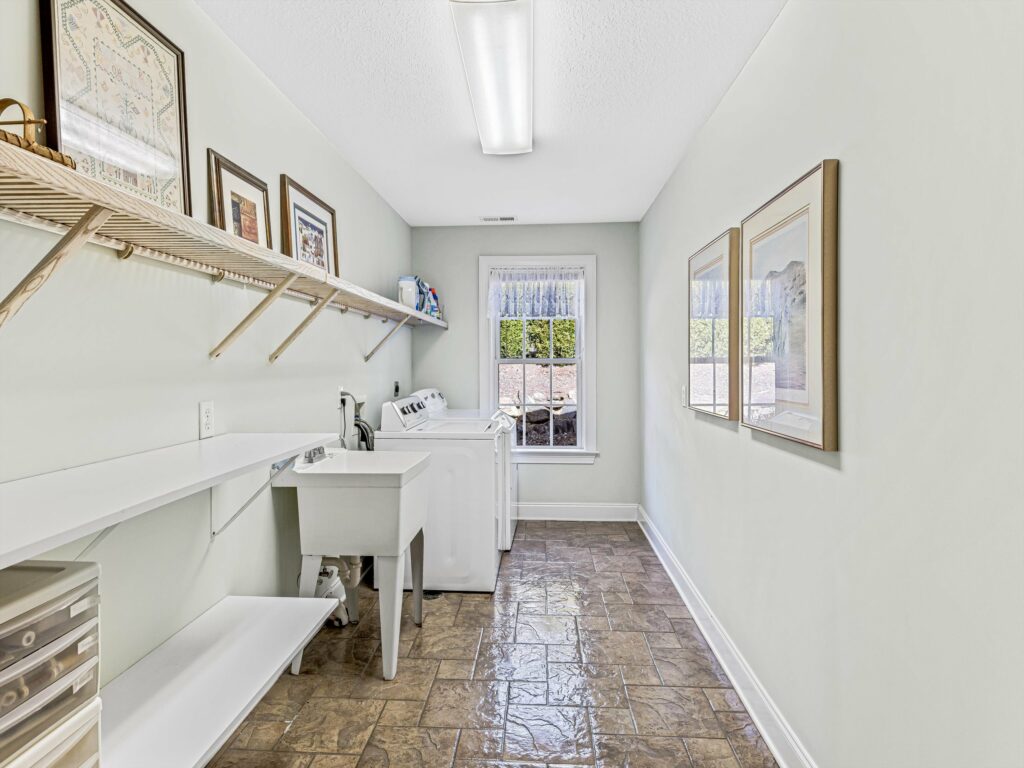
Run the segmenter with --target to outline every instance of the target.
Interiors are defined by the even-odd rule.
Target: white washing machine
[[[498,542],[499,514],[503,500],[503,448],[506,444],[506,426],[490,419],[437,420],[428,418],[426,405],[421,398],[411,396],[383,404],[381,430],[374,434],[375,450],[425,451],[431,453],[430,493],[424,537],[424,588],[429,590],[493,592],[501,557]],[[411,574],[407,567],[406,588],[411,588]]]
[[[502,481],[503,496],[499,518],[499,548],[506,551],[511,549],[518,521],[518,465],[512,462],[511,453],[514,438],[515,422],[512,417],[499,410],[492,412],[475,409],[450,409],[447,400],[442,392],[436,388],[424,388],[412,393],[411,397],[419,397],[425,405],[425,410],[430,419],[445,420],[466,420],[489,419],[505,425],[504,438],[505,445],[501,447],[502,465]]]

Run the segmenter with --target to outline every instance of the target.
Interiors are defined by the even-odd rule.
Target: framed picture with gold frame
[[[739,265],[740,229],[732,227],[688,259],[689,306],[688,331],[688,369],[687,402],[689,408],[734,422],[738,418],[740,326],[739,319]]]
[[[825,451],[838,451],[837,318],[838,182],[838,160],[825,160],[742,221],[741,266],[741,423],[750,428],[787,438]]]
[[[272,248],[270,205],[268,185],[258,178],[210,148],[208,148],[210,218],[213,225],[251,242],[269,249]]]
[[[336,217],[334,209],[288,176],[281,174],[282,237],[284,254],[339,277]]]

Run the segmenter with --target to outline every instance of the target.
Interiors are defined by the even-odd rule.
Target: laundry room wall
[[[1024,414],[1019,405],[1024,389],[1024,267],[1018,233],[1024,204],[1024,6],[1019,2],[789,1],[640,224],[643,401],[644,431],[644,509],[806,751],[807,761],[789,765],[828,768],[1006,768],[1024,765],[1024,703],[1016,693],[1024,679],[1020,650],[1024,645],[1024,513]],[[839,453],[826,454],[689,411],[679,404],[688,358],[683,322],[687,258],[825,158],[839,159]]]
[[[327,310],[273,366],[266,358],[310,310],[306,302],[282,298],[216,362],[206,354],[266,293],[137,259],[120,262],[110,250],[90,245],[69,261],[0,333],[0,482],[196,439],[198,401],[214,400],[217,431],[338,431],[337,385],[368,396],[369,413],[377,415],[395,380],[410,386],[410,335],[434,330],[402,330],[366,365],[362,357],[388,330],[379,320]],[[193,212],[205,222],[207,207],[206,148],[212,147],[270,184],[274,249],[280,250],[278,174],[287,173],[337,208],[342,276],[390,297],[398,275],[410,270],[410,229],[319,132],[191,1],[133,0],[131,5],[185,52]],[[110,679],[226,594],[294,594],[299,557],[293,491],[267,493],[214,543],[209,542],[210,492],[203,492],[118,526],[88,557],[102,565],[103,614],[102,665],[104,680]],[[5,0],[0,28],[0,96],[16,97],[42,111],[42,80],[37,0]],[[55,235],[0,221],[0,291],[5,295],[57,239]],[[75,558],[89,541],[78,542],[50,555]]]
[[[520,502],[544,506],[532,512],[564,515],[625,514],[620,505],[635,505],[639,497],[640,456],[639,449],[639,399],[637,223],[602,224],[485,226],[412,228],[413,271],[437,289],[451,327],[445,334],[416,335],[412,341],[414,387],[439,386],[454,408],[479,408],[479,334],[485,319],[480,317],[478,271],[480,255],[597,255],[598,307],[596,351],[597,357],[598,449],[601,453],[593,465],[557,465],[520,464]]]

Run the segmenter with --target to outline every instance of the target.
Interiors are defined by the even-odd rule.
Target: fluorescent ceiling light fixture
[[[484,154],[520,154],[532,151],[533,127],[533,39],[532,0],[449,0],[482,148]]]

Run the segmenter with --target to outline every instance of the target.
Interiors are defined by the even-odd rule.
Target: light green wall
[[[379,321],[326,311],[272,367],[266,357],[309,311],[306,302],[281,299],[218,361],[207,360],[207,352],[265,293],[136,259],[121,263],[106,249],[90,246],[70,261],[0,333],[0,481],[196,439],[198,401],[215,400],[217,431],[337,431],[336,386],[369,395],[372,414],[390,394],[393,380],[411,384],[409,331],[403,330],[366,365],[361,358],[386,331]],[[133,0],[132,6],[185,51],[193,211],[205,221],[207,178],[205,152],[211,146],[269,183],[275,243],[280,248],[278,186],[280,172],[289,174],[337,208],[342,275],[372,290],[393,296],[396,277],[410,269],[410,229],[329,143],[191,1]],[[268,493],[213,545],[208,542],[209,492],[198,494],[118,527],[89,555],[103,565],[103,677],[107,681],[225,594],[293,594],[298,568],[294,496],[279,490],[274,510]],[[42,93],[37,0],[5,0],[0,38],[0,95],[17,97],[41,111]],[[0,223],[0,292],[6,293],[55,241],[55,236],[11,223]],[[74,557],[88,542],[63,547],[55,556]]]
[[[547,504],[584,503],[636,503],[639,498],[640,457],[639,396],[637,223],[518,226],[440,227],[413,228],[413,270],[438,289],[452,327],[445,334],[417,335],[412,342],[415,387],[438,386],[446,394],[453,408],[478,408],[479,396],[479,334],[478,261],[480,255],[596,254],[598,278],[596,351],[598,399],[598,458],[593,465],[520,465],[520,501]]]
[[[1024,6],[1019,2],[887,2],[790,0],[641,223],[641,329],[644,402],[670,406],[646,409],[643,432],[645,508],[743,655],[820,768],[1002,768],[1024,765],[1024,704],[1016,693],[1024,681],[1024,513],[1024,413],[1019,404],[1024,393],[1024,267],[1018,234],[1024,203]],[[732,226],[825,157],[840,159],[839,348],[840,453],[829,455],[695,414],[679,404],[686,373],[685,284],[687,258],[725,228]]]

